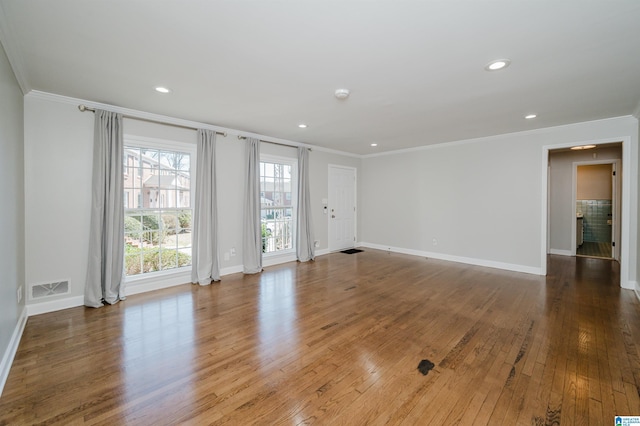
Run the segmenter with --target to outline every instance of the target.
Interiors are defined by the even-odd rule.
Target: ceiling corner
[[[0,1],[0,44],[3,48],[7,57],[14,74],[24,96],[31,91],[31,87],[26,79],[25,67],[24,67],[22,58],[16,45],[16,41],[13,37],[11,31],[10,26],[7,21],[2,4]]]
[[[634,110],[632,114],[636,119],[640,120],[640,99]]]

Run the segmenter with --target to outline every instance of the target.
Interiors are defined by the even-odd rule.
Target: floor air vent
[[[39,284],[32,285],[31,290],[31,298],[35,299],[69,293],[69,280],[55,282],[51,283]]]

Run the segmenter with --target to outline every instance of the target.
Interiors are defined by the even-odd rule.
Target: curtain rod
[[[173,126],[175,127],[193,130],[198,130],[198,128],[182,125],[164,122],[162,121],[143,118],[133,116],[125,115],[123,113],[123,117],[147,122],[156,123]],[[82,112],[88,111],[96,113],[94,108],[90,108],[82,104],[77,107]],[[216,133],[224,136],[225,137],[227,136],[227,132],[220,132],[216,131]]]
[[[288,144],[270,141],[260,139],[259,142],[272,144],[276,145],[283,146],[291,148],[297,148],[297,146]],[[239,140],[246,139],[247,139],[247,137],[239,135],[237,136]],[[312,151],[312,149],[307,147],[308,151]]]

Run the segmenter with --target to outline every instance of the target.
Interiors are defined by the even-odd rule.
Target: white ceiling
[[[0,0],[0,37],[24,91],[36,90],[196,121],[358,154],[366,154],[638,113],[640,109],[640,1],[636,0],[514,0],[492,1],[304,0],[274,1],[154,0]],[[483,66],[497,58],[511,58],[511,66],[499,72],[486,72]],[[332,96],[337,88],[350,88],[352,96],[344,102]],[[160,95],[152,89],[159,84],[173,89],[169,95]],[[534,120],[523,120],[524,115],[533,112],[540,116]],[[301,122],[309,124],[307,130],[296,127]]]

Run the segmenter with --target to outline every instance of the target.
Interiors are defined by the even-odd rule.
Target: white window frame
[[[298,163],[297,158],[273,155],[269,154],[260,154],[260,163],[264,162],[284,164],[291,166],[291,196],[292,224],[291,248],[274,252],[262,253],[263,258],[274,258],[274,257],[295,255],[296,249],[297,217],[298,202],[297,197],[298,167]],[[262,188],[260,190],[261,194],[263,193]],[[259,177],[262,181],[262,176]]]
[[[196,155],[197,151],[197,146],[191,143],[129,135],[125,134],[123,138],[124,142],[124,146],[129,146],[152,149],[184,152],[190,154],[190,180],[191,184],[190,195],[190,207],[194,212],[195,208],[195,183],[197,159]],[[190,281],[191,277],[191,265],[165,270],[145,273],[129,276],[125,276],[125,282],[132,285],[132,288],[128,289],[128,293],[132,294],[157,288],[161,288],[170,285],[175,285]]]

